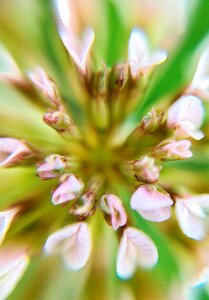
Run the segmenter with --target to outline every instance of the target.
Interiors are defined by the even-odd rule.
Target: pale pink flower
[[[60,100],[57,94],[56,88],[54,82],[50,80],[42,68],[38,68],[33,72],[31,72],[28,74],[33,83],[35,84],[37,88],[43,92],[47,99],[49,103],[50,104],[54,107],[59,107],[60,105]]]
[[[45,113],[44,117],[43,119],[45,123],[51,127],[59,132],[63,132],[70,129],[70,127],[73,127],[72,122],[70,118],[64,111],[59,110],[57,111],[52,111]]]
[[[37,170],[37,174],[40,178],[45,180],[57,177],[65,168],[66,166],[66,159],[62,156],[57,154],[53,154],[46,157],[46,158],[39,166]]]
[[[207,218],[207,214],[209,207],[209,195],[205,194],[207,195],[202,194],[204,195],[191,196],[186,198],[180,199],[178,198],[176,199],[175,210],[178,223],[183,233],[188,237],[197,240],[201,240],[205,238],[207,232],[208,222]]]
[[[0,212],[0,245],[1,245],[10,226],[16,214],[18,213],[19,209],[16,207],[9,210],[3,211]]]
[[[152,241],[146,234],[142,232],[137,229],[130,227],[124,230],[122,238],[119,247],[117,257],[117,272],[120,278],[128,278],[132,276],[138,266],[146,268],[151,268],[157,263],[158,257],[158,253],[156,247]]]
[[[159,175],[160,167],[155,164],[155,162],[154,158],[146,156],[143,156],[141,159],[137,160],[135,160],[133,164],[134,166],[134,170],[135,174],[140,181],[143,181],[148,183],[152,183],[156,182],[159,178]]]
[[[165,61],[167,57],[167,54],[165,50],[158,50],[152,51],[150,47],[149,42],[146,35],[143,30],[142,30],[138,28],[134,28],[131,33],[128,48],[128,57],[130,66],[131,74],[133,78],[137,78],[141,72],[142,73],[143,73],[156,65],[157,65]]]
[[[167,140],[165,141],[164,141],[158,145],[156,147],[154,150],[154,155],[158,158],[164,160],[179,160],[188,158],[192,157],[192,153],[189,149],[191,145],[191,142],[187,140],[182,140],[178,141],[174,140]]]
[[[91,238],[89,230],[87,224],[83,222],[75,223],[72,225],[67,226],[55,232],[49,236],[44,246],[46,253],[50,254],[54,254],[59,253],[62,255],[64,260],[70,269],[77,270],[83,267],[87,262],[89,258],[91,251]]]
[[[53,193],[52,198],[52,203],[55,205],[61,204],[73,200],[79,196],[82,192],[84,187],[84,184],[73,175],[71,174],[66,174],[61,177],[61,183]]]
[[[79,38],[70,24],[71,22],[71,14],[69,5],[64,1],[57,0],[57,9],[59,21],[59,33],[62,40],[64,44],[70,55],[74,61],[81,71],[85,74],[87,73],[87,65],[89,56],[95,37],[95,35],[93,29],[89,27],[84,32],[82,38]]]
[[[29,259],[25,251],[25,250],[10,246],[10,248],[1,249],[0,252],[0,300],[5,300],[17,285],[24,273],[28,265],[29,261]]]
[[[174,104],[172,104],[168,111],[167,126],[171,129],[175,130],[175,134],[179,137],[191,137],[197,140],[201,139],[204,135],[199,129],[202,125],[204,114],[204,109],[201,101],[199,98],[189,95],[191,96],[183,96],[177,100]]]
[[[14,165],[27,158],[32,156],[32,151],[27,147],[25,143],[16,139],[12,138],[0,138],[0,167],[5,167],[9,166]]]
[[[116,196],[112,194],[106,194],[108,195],[103,195],[101,198],[100,205],[102,210],[104,211],[108,218],[108,214],[110,217],[110,222],[114,230],[116,230],[120,227],[125,225],[127,222],[127,216],[124,208],[120,199]]]
[[[173,203],[173,202],[170,197],[167,193],[158,191],[157,187],[153,185],[142,185],[135,191],[131,198],[131,207],[139,213],[144,218],[151,221],[160,222],[167,220],[170,216],[171,212],[170,207]]]

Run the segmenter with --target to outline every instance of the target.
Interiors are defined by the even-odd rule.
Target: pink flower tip
[[[39,166],[37,170],[37,174],[41,179],[45,180],[57,177],[58,175],[62,173],[66,166],[66,160],[63,156],[56,154],[52,154],[45,158],[44,162],[42,162]]]
[[[155,185],[142,185],[135,191],[131,198],[131,208],[137,211],[140,215],[147,220],[151,221],[160,222],[167,220],[170,216],[171,212],[170,207],[173,203],[173,202],[168,194],[164,191],[159,191]]]
[[[192,153],[189,149],[191,146],[191,142],[187,140],[182,140],[178,141],[174,140],[166,140],[158,144],[154,150],[154,156],[158,158],[158,159],[167,160],[180,160],[192,157],[193,154]]]
[[[107,220],[112,226],[114,230],[116,230],[120,227],[125,225],[127,222],[127,216],[121,200],[116,196],[112,194],[102,195],[100,202],[100,206],[103,211],[105,215]]]
[[[60,179],[61,183],[53,193],[52,198],[52,203],[55,205],[61,204],[75,199],[80,196],[84,188],[84,184],[75,176],[71,174],[64,174]]]
[[[141,181],[148,183],[152,183],[156,182],[159,178],[159,175],[160,167],[155,164],[155,162],[154,158],[146,156],[144,156],[139,159],[134,161],[133,165],[134,167],[134,171],[137,178]]]
[[[34,155],[32,152],[25,143],[16,139],[12,138],[0,138],[0,167],[6,167],[10,166],[15,165],[28,158]]]

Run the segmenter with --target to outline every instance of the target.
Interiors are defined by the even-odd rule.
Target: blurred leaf
[[[161,69],[161,73],[156,74],[147,92],[141,102],[139,102],[136,108],[125,122],[124,127],[126,136],[133,130],[146,112],[155,104],[161,100],[161,98],[182,88],[188,83],[188,73],[191,68],[191,61],[196,53],[197,50],[203,40],[209,32],[209,5],[208,0],[198,0],[196,6],[195,6],[187,25],[187,27],[183,36],[180,44],[177,50],[174,54]]]

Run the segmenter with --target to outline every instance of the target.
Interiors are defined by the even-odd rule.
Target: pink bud
[[[71,208],[70,207],[69,213],[75,215],[82,217],[86,217],[92,215],[95,211],[96,207],[96,193],[90,190],[87,192],[79,198]]]
[[[166,51],[162,50],[156,50],[152,52],[146,35],[142,30],[138,28],[134,28],[131,33],[130,39],[129,40],[128,51],[128,55],[132,78],[136,78],[141,74],[139,73],[143,73],[151,68],[156,65],[160,64],[166,60],[167,56],[167,55]]]
[[[67,264],[70,269],[77,270],[82,268],[86,264],[91,252],[91,238],[89,230],[86,223],[80,222],[81,223],[76,223],[65,227],[55,232],[49,236],[45,244],[45,249],[46,253],[50,254],[61,253],[63,256],[64,260]]]
[[[155,164],[155,160],[152,157],[144,156],[140,159],[139,160],[135,160],[133,164],[134,166],[134,171],[137,178],[141,181],[143,181],[147,183],[152,183],[156,182],[159,178],[159,173],[160,167]]]
[[[18,163],[25,159],[26,159],[32,156],[32,152],[25,144],[25,143],[13,138],[0,138],[0,166],[5,167],[17,164]]]
[[[191,145],[191,142],[187,140],[182,140],[178,141],[174,140],[166,140],[159,144],[158,144],[154,150],[154,156],[158,158],[158,159],[167,160],[179,160],[188,158],[192,157],[192,153],[189,149]]]
[[[57,177],[57,176],[63,172],[66,166],[66,160],[64,157],[57,154],[51,154],[53,155],[49,155],[39,166],[37,170],[37,174],[40,178],[45,180]]]
[[[120,199],[116,196],[112,194],[102,196],[100,201],[100,205],[102,210],[103,210],[107,217],[110,217],[110,222],[114,230],[117,230],[119,227],[124,226],[127,222],[127,216],[124,208]]]
[[[160,222],[167,220],[170,216],[170,207],[173,203],[173,202],[170,197],[167,193],[163,191],[163,192],[158,191],[157,187],[153,185],[142,185],[135,191],[131,198],[131,207],[144,217],[146,219],[151,221]]]
[[[175,209],[177,220],[182,231],[187,237],[197,240],[201,240],[205,238],[207,231],[208,223],[206,211],[207,212],[209,208],[209,195],[203,195],[205,194],[202,195],[192,196],[181,199],[179,198],[176,199]]]
[[[72,121],[68,115],[65,112],[61,111],[53,111],[45,114],[43,120],[44,118],[44,122],[51,127],[59,132],[63,132],[67,130],[71,127],[74,126]]]
[[[0,245],[1,245],[10,226],[15,216],[18,212],[19,209],[17,208],[12,208],[12,209],[5,211],[1,211],[0,214]]]
[[[183,96],[177,100],[174,104],[172,104],[168,111],[167,127],[175,131],[176,136],[184,138],[187,137],[191,137],[197,140],[202,139],[204,135],[199,129],[201,126],[203,121],[204,111],[202,104],[199,98],[192,96]]]
[[[47,98],[49,104],[50,104],[54,107],[59,107],[61,103],[60,102],[60,98],[59,100],[57,89],[53,81],[49,79],[43,69],[39,68],[34,72],[33,73],[29,73],[29,76],[32,81],[37,87],[37,88],[41,90]]]
[[[117,272],[120,278],[128,278],[132,276],[138,266],[145,268],[152,268],[157,263],[158,257],[158,253],[156,247],[152,241],[146,234],[142,232],[137,229],[130,227],[124,230],[122,238],[119,247],[117,257]]]
[[[52,203],[55,205],[61,204],[76,199],[82,193],[84,186],[83,182],[79,181],[74,175],[70,174],[64,174],[60,179],[61,183],[62,182],[53,193],[52,198]]]
[[[24,273],[28,265],[29,261],[28,257],[26,254],[25,250],[21,249],[17,249],[17,247],[11,247],[12,246],[0,250],[0,291],[1,291],[0,295],[0,299],[2,300],[6,299],[9,295],[14,289],[20,280]]]

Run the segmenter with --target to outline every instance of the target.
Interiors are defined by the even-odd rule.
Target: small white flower
[[[170,216],[171,212],[170,211],[170,207],[173,203],[173,202],[170,197],[167,193],[163,193],[157,190],[157,187],[153,185],[142,185],[135,191],[131,198],[131,208],[137,211],[144,218],[151,221],[160,222],[167,220]]]
[[[165,50],[158,50],[152,51],[149,44],[147,37],[143,30],[142,30],[138,28],[134,28],[131,33],[131,34],[128,47],[128,57],[130,65],[131,73],[133,78],[137,78],[140,73],[144,73],[147,69],[148,70],[152,67],[161,63],[165,61],[167,57],[167,54]]]
[[[156,264],[158,259],[158,255],[157,248],[149,237],[144,233],[132,227],[128,227],[128,228],[124,230],[122,238],[119,247],[117,257],[117,272],[120,277],[125,279],[131,277],[135,271],[138,266],[145,268],[152,268]]]
[[[183,96],[177,100],[174,104],[172,104],[168,111],[167,126],[171,129],[175,130],[175,134],[179,137],[185,138],[186,137],[191,137],[197,140],[202,139],[204,135],[199,129],[203,122],[204,113],[204,109],[201,101],[199,98],[189,95],[191,96]]]
[[[209,195],[200,195],[196,196],[192,196],[184,199],[181,199],[177,198],[176,200],[175,209],[177,220],[182,231],[187,237],[197,240],[201,240],[205,238],[207,231],[207,224],[208,226],[207,217],[205,211],[209,209]]]
[[[64,259],[70,269],[77,270],[83,267],[87,262],[89,258],[91,250],[91,238],[89,230],[87,224],[83,222],[79,222],[81,223],[76,223],[72,225],[67,226],[55,232],[51,235],[48,238],[45,245],[45,249],[46,253],[50,254],[61,253]]]
[[[15,247],[11,248],[11,245],[10,248],[7,248],[0,251],[0,300],[5,300],[13,290],[23,275],[28,265],[29,261],[29,259],[24,250],[20,250]]]
[[[12,208],[12,209],[5,211],[1,211],[0,214],[0,245],[1,245],[9,228],[11,224],[13,219],[18,212],[18,208]]]

